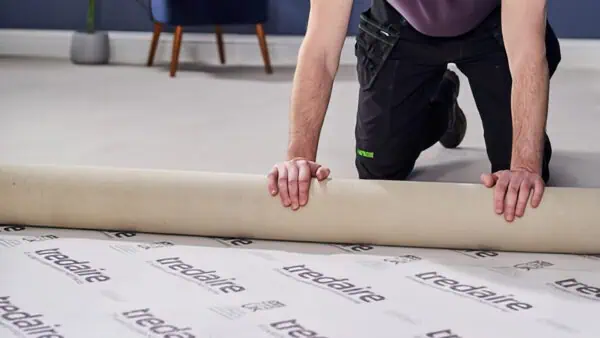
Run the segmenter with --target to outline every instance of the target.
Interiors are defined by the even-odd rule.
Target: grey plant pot
[[[76,64],[106,64],[109,62],[110,54],[110,47],[109,36],[107,32],[96,32],[92,33],[82,32],[74,32],[72,37],[70,55],[71,61]]]

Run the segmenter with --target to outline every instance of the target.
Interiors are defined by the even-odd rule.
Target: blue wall
[[[0,0],[0,28],[43,29],[58,29],[75,30],[84,28],[87,0]],[[560,37],[579,38],[600,38],[600,24],[598,18],[600,14],[600,0],[550,0],[549,13],[551,23]],[[99,28],[104,30],[147,31],[151,30],[151,24],[147,10],[142,5],[149,0],[97,0],[99,8]],[[271,0],[270,20],[266,26],[267,33],[287,35],[304,33],[309,9],[309,0]],[[356,0],[350,27],[350,34],[354,33],[359,12],[369,5],[370,0]],[[253,27],[227,27],[226,30],[232,32],[249,33],[253,32]],[[211,31],[212,27],[203,27],[192,30],[197,31]]]

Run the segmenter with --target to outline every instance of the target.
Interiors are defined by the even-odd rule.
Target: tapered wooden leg
[[[178,67],[179,61],[179,57],[182,38],[183,31],[183,27],[181,26],[176,26],[174,37],[172,55],[170,69],[170,76],[173,77],[175,76]]]
[[[218,49],[218,53],[220,61],[221,64],[225,64],[226,60],[225,59],[225,55],[223,38],[223,34],[221,26],[217,25],[215,28],[217,44]]]
[[[162,28],[162,24],[155,21],[152,39],[151,43],[147,62],[147,66],[149,67],[153,65],[154,60],[158,43],[160,34],[161,34]]]
[[[267,44],[266,37],[263,26],[262,24],[257,24],[256,27],[256,32],[259,42],[262,56],[266,73],[271,75],[272,71],[271,63]]]

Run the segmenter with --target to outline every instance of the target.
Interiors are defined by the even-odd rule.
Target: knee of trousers
[[[355,165],[358,173],[359,179],[382,180],[406,180],[414,168],[415,162],[399,161],[395,163],[384,163],[372,158],[366,158],[357,154],[355,161]]]

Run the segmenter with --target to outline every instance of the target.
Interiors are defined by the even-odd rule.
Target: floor
[[[265,174],[275,162],[284,158],[287,139],[287,116],[293,68],[276,68],[272,76],[264,74],[262,68],[248,68],[233,66],[183,65],[176,79],[169,78],[166,65],[152,68],[129,66],[74,66],[67,61],[55,60],[0,58],[0,162],[110,166],[235,172]],[[597,127],[600,123],[600,70],[559,69],[552,82],[550,115],[548,129],[555,151],[552,163],[552,186],[600,187],[600,145]],[[413,176],[414,180],[461,182],[478,182],[480,174],[489,170],[483,142],[481,123],[466,78],[463,82],[459,100],[468,117],[469,127],[465,140],[458,150],[446,150],[437,145],[423,153]],[[318,160],[331,168],[333,177],[355,177],[353,131],[358,88],[353,67],[342,67],[337,78],[322,136]]]
[[[280,329],[298,328],[313,335],[352,337],[377,336],[464,337],[598,337],[598,327],[593,325],[598,303],[590,300],[599,283],[598,256],[534,254],[471,250],[435,250],[414,248],[295,243],[120,232],[71,230],[0,225],[0,277],[0,290],[7,289],[3,302],[43,316],[48,329],[65,336],[150,336],[148,329],[136,327],[128,314],[151,311],[154,320],[170,328],[215,337],[284,335]],[[63,61],[0,58],[0,163],[18,163],[109,166],[216,171],[264,174],[284,156],[287,139],[287,116],[293,69],[276,67],[274,76],[264,75],[262,68],[185,65],[176,79],[169,79],[166,67],[100,66],[75,66]],[[596,130],[600,122],[600,70],[560,69],[553,80],[549,132],[554,144],[553,185],[600,187],[600,144]],[[422,154],[413,179],[430,181],[477,182],[481,173],[488,170],[480,121],[466,80],[459,98],[470,124],[463,146],[452,151],[436,146]],[[343,67],[338,76],[322,136],[318,161],[331,167],[333,177],[355,177],[353,129],[356,105],[357,84],[352,67]],[[211,270],[252,289],[251,296],[212,297],[198,281],[149,263],[183,259],[194,272]],[[302,272],[298,277],[284,272],[307,266],[312,277],[351,282],[351,295],[368,290],[385,296],[384,303],[351,306],[359,300],[308,281]],[[95,267],[84,271],[57,268],[32,254],[51,256]],[[286,308],[246,315],[239,306],[249,299],[262,301],[256,305],[286,304]],[[108,283],[88,286],[90,270]],[[0,325],[23,337],[15,323]],[[227,315],[246,316],[234,322]],[[53,290],[54,298],[45,297],[48,289]],[[514,314],[518,310],[531,308],[530,312]]]

